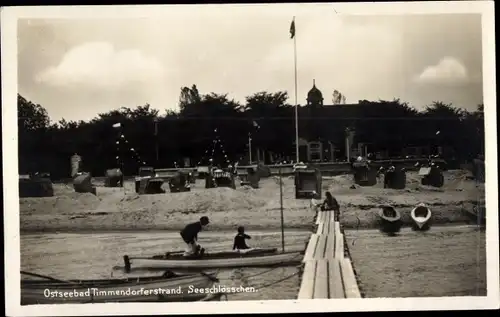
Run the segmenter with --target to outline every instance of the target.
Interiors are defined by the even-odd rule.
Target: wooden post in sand
[[[283,190],[281,166],[279,168],[280,192],[280,207],[281,219],[281,223],[282,243],[282,251],[285,252],[285,248],[284,229],[284,221],[283,202]]]
[[[123,260],[124,258],[124,270],[126,273],[130,273],[131,269],[131,265],[129,256],[128,255],[124,255]]]

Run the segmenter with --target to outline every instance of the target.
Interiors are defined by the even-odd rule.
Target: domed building
[[[313,86],[309,92],[308,91],[307,101],[307,105],[310,106],[323,106],[323,96],[321,91],[317,88],[315,84],[315,80],[313,78]]]
[[[364,128],[373,121],[363,119],[372,116],[380,116],[376,113],[384,112],[384,108],[391,107],[396,101],[383,101],[373,102],[366,100],[360,100],[356,103],[334,103],[336,90],[331,103],[325,105],[322,92],[317,87],[314,78],[312,87],[307,94],[306,104],[298,107],[299,160],[305,162],[345,161],[360,156],[365,156],[369,153],[374,153],[379,157],[389,157],[389,150],[385,147],[372,143],[374,130]],[[414,139],[415,147],[426,153],[430,151],[428,139]],[[399,135],[395,132],[390,138],[386,137],[385,144],[397,144]],[[401,153],[406,153],[406,146],[401,149]],[[392,152],[399,151],[393,149]]]
[[[355,136],[352,132],[348,134],[349,141],[346,141],[346,136],[345,128],[351,124],[346,118],[355,118],[360,105],[356,104],[324,105],[324,100],[322,92],[317,87],[313,78],[313,85],[307,94],[306,105],[299,108],[299,156],[301,160],[310,162],[319,161],[333,161],[345,157],[349,157],[351,153],[346,155],[346,146],[351,149],[357,146]]]

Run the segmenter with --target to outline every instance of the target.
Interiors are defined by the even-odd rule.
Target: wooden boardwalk
[[[298,295],[298,299],[337,298],[361,298],[361,296],[350,259],[344,256],[344,238],[340,228],[340,222],[335,220],[334,211],[318,211],[316,218],[316,233],[312,234],[307,246],[303,261],[304,268],[300,290]]]

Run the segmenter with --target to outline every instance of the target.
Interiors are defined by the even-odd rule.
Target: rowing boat
[[[400,212],[395,209],[394,207],[390,206],[383,206],[379,212],[379,223],[381,231],[389,234],[393,234],[400,231],[402,224]]]
[[[413,229],[415,230],[424,231],[429,229],[430,227],[430,221],[432,214],[431,210],[429,209],[427,205],[423,203],[419,203],[416,207],[412,209],[411,214],[411,218],[413,222]]]
[[[204,289],[212,287],[217,280],[215,273],[203,273],[201,274],[176,274],[172,276],[134,277],[123,279],[66,280],[45,280],[25,279],[21,280],[21,305],[41,304],[84,303],[131,302],[184,302],[221,300],[217,294],[211,294],[196,292],[195,289]]]
[[[283,266],[297,264],[301,263],[302,257],[302,251],[278,252],[277,248],[254,248],[254,249],[235,251],[228,251],[208,253],[206,252],[201,256],[184,257],[182,252],[175,252],[148,257],[134,257],[124,256],[125,268],[127,272],[131,270],[132,266],[136,269],[160,270],[171,269],[176,269],[180,270],[187,269],[207,269],[224,268],[247,267],[263,267],[281,265]]]

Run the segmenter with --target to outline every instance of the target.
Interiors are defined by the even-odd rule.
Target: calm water
[[[53,234],[25,234],[21,236],[21,262],[22,270],[49,275],[63,279],[82,279],[120,277],[126,276],[117,266],[123,267],[123,255],[144,256],[164,253],[168,251],[182,250],[184,247],[177,231],[175,232],[132,232],[88,234],[71,234],[67,233]],[[241,268],[222,270],[219,274],[220,284],[226,286],[252,286],[259,290],[255,293],[230,294],[227,300],[296,299],[300,285],[300,277],[296,275],[273,286],[261,287],[297,273],[298,269],[293,267],[282,267],[270,271],[270,268]],[[200,244],[208,250],[218,251],[231,250],[235,232],[204,232],[200,237]],[[247,243],[251,246],[281,248],[281,232],[247,232],[253,238]],[[310,236],[310,232],[304,231],[285,231],[285,247],[289,249],[303,249]],[[148,275],[156,275],[160,273],[135,271],[127,276]]]
[[[485,232],[473,226],[450,226],[448,227],[433,227],[427,232],[415,232],[405,228],[397,236],[391,237],[374,230],[346,231],[346,236],[352,259],[365,297],[428,297],[451,296],[486,296],[486,253]]]

